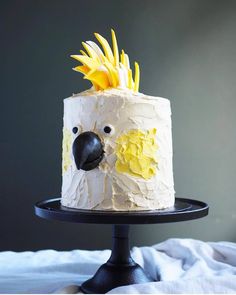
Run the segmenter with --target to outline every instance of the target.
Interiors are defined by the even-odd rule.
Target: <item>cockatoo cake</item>
[[[91,89],[64,99],[63,157],[62,166],[63,174],[61,202],[63,206],[80,209],[120,211],[149,210],[164,209],[174,205],[174,185],[173,180],[172,157],[171,111],[169,99],[145,95],[139,92],[140,71],[138,63],[134,63],[134,75],[130,67],[129,58],[123,49],[119,55],[115,32],[111,30],[112,48],[104,37],[96,33],[94,34],[100,45],[99,47],[95,42],[89,41],[81,43],[85,49],[80,51],[81,54],[70,56],[80,63],[73,69],[83,74],[85,79],[91,81],[92,85]]]

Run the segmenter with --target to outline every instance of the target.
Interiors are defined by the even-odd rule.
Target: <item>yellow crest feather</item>
[[[75,66],[74,70],[80,72],[85,75],[84,78],[91,81],[96,90],[102,90],[110,88],[124,87],[138,92],[139,88],[140,74],[139,66],[136,61],[135,64],[134,81],[133,79],[132,70],[130,69],[129,58],[127,54],[122,50],[119,58],[119,53],[116,36],[114,30],[111,30],[112,42],[112,50],[107,40],[99,34],[97,33],[94,34],[96,38],[102,47],[103,52],[97,44],[91,41],[81,42],[85,50],[80,50],[81,54],[77,55],[72,55],[70,56],[78,61],[83,65],[79,66]],[[121,80],[126,81],[126,85],[121,84]],[[121,75],[125,76],[125,79],[122,79]]]

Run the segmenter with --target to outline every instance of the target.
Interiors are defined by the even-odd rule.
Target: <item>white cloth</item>
[[[205,242],[189,239],[171,239],[151,247],[132,248],[132,258],[143,267],[150,275],[156,281],[159,272],[161,281],[157,282],[119,287],[110,291],[110,293],[224,293],[236,293],[236,244],[229,242]],[[79,291],[76,287],[89,278],[94,274],[101,264],[105,262],[110,256],[110,250],[96,251],[75,250],[71,251],[65,251],[44,250],[35,252],[23,252],[19,253],[8,251],[4,252],[0,252],[0,293],[73,293]]]

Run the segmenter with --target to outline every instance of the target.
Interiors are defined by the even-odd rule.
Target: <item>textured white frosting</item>
[[[127,211],[134,210],[150,210],[167,208],[174,205],[174,188],[172,162],[172,147],[171,116],[170,101],[164,98],[149,96],[131,91],[126,89],[110,89],[103,91],[94,91],[93,89],[72,96],[64,100],[64,127],[71,132],[72,140],[77,136],[72,133],[73,127],[78,127],[79,132],[92,131],[98,134],[102,140],[104,145],[105,155],[98,168],[89,171],[77,170],[72,153],[72,148],[70,153],[71,163],[67,171],[63,173],[62,194],[61,202],[64,206],[83,209]],[[158,166],[157,172],[152,178],[147,180],[124,173],[118,173],[115,168],[116,157],[115,150],[116,145],[115,141],[118,136],[132,129],[147,130],[153,128],[157,128],[156,138],[158,146],[157,154]],[[107,125],[113,125],[114,131],[112,135],[106,135],[102,129]]]

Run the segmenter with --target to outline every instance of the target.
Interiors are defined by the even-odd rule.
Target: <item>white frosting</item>
[[[71,164],[68,169],[63,175],[62,192],[62,205],[69,207],[84,209],[103,210],[120,210],[124,211],[133,210],[150,210],[166,208],[174,205],[174,188],[172,162],[172,149],[171,116],[170,101],[164,98],[149,96],[128,90],[116,89],[109,89],[104,91],[99,91],[89,90],[79,94],[75,95],[64,100],[64,127],[70,131],[74,140],[78,134],[74,135],[72,132],[73,127],[77,127],[81,132],[88,131],[92,131],[98,134],[104,144],[105,155],[98,168],[89,171],[77,170],[71,149]],[[118,136],[132,129],[147,130],[157,128],[156,138],[158,146],[157,154],[158,166],[156,174],[150,179],[146,180],[141,177],[137,177],[124,173],[117,173],[115,166],[116,158],[115,149],[116,145],[115,141]],[[112,125],[114,128],[112,135],[107,135],[102,131],[105,125]]]

